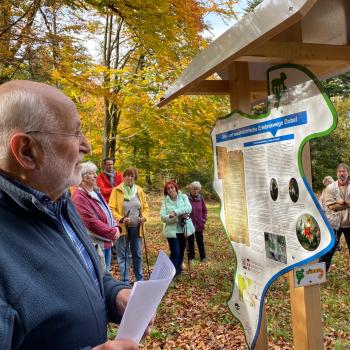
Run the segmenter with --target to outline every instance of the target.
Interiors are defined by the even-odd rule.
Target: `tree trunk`
[[[145,178],[146,182],[146,190],[149,191],[151,190],[152,185],[150,173],[149,173],[148,174],[147,173]]]
[[[121,111],[118,105],[112,102],[106,96],[104,99],[104,112],[105,110],[104,123],[103,148],[102,153],[103,158],[108,157],[116,158],[115,156],[117,145],[117,139],[118,127],[121,116]],[[113,16],[107,15],[105,25],[103,52],[104,65],[108,68],[117,69],[119,64],[119,49],[120,51],[119,42],[120,44],[119,38],[121,31],[122,21],[114,20]],[[114,95],[120,91],[118,77],[115,73],[104,73],[104,86],[107,91],[112,91]],[[114,33],[114,25],[116,22],[117,28],[115,35]]]
[[[10,50],[11,26],[11,5],[9,0],[3,0],[0,4],[0,30],[1,34],[0,47],[0,84],[4,83],[10,79],[7,74],[7,68],[9,67],[9,63],[11,55]]]

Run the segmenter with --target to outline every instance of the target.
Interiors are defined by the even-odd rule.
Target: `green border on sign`
[[[304,67],[296,64],[280,64],[270,68],[266,71],[268,88],[268,97],[270,94],[270,85],[269,76],[272,71],[283,68],[293,68],[301,71],[311,78],[318,88],[333,116],[333,123],[328,129],[322,132],[311,134],[303,139],[298,150],[298,167],[301,177],[306,177],[302,165],[302,152],[304,147],[307,142],[313,139],[328,135],[336,128],[338,122],[338,118],[336,110],[321,83],[314,74]],[[230,118],[232,115],[237,114],[245,118],[254,120],[263,119],[269,117],[271,113],[269,102],[267,99],[268,112],[257,116],[245,113],[239,110],[235,110],[223,117],[219,117],[215,123],[219,120]],[[221,221],[221,223],[226,235],[229,240],[231,249],[232,249],[236,263],[234,272],[233,273],[233,280],[231,290],[231,295],[227,301],[227,305],[233,293],[235,276],[237,272],[237,257],[229,238],[228,232]],[[255,347],[261,324],[261,304],[259,310],[258,328],[253,340],[251,348]],[[262,300],[264,300],[268,289],[272,282],[271,282],[262,294]],[[214,161],[214,153],[212,137],[211,139],[213,154],[213,163]],[[243,325],[239,319],[231,312],[233,316],[237,319],[244,329]],[[220,213],[222,208],[222,202],[220,199]],[[293,269],[296,265],[292,265],[289,270]],[[211,137],[215,126],[214,126],[211,130]],[[280,276],[276,276],[273,280],[277,279]],[[300,265],[304,264],[300,261]],[[247,340],[245,336],[246,342],[247,344]]]

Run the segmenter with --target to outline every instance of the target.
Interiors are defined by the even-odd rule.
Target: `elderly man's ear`
[[[40,151],[39,153],[39,145],[33,138],[28,135],[24,133],[15,133],[10,140],[10,147],[13,155],[16,159],[19,164],[25,169],[30,170],[34,170],[39,168],[39,163],[38,163]]]

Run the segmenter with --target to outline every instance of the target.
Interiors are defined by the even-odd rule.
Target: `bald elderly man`
[[[81,131],[80,118],[74,103],[57,89],[44,84],[27,81],[11,81],[0,86],[0,272],[0,349],[36,350],[40,349],[61,350],[72,349],[129,350],[138,349],[138,345],[130,340],[107,341],[107,321],[119,322],[123,313],[130,293],[127,285],[116,281],[109,273],[103,273],[99,267],[97,254],[89,240],[82,223],[67,195],[67,188],[80,184],[80,162],[90,149],[87,141]]]

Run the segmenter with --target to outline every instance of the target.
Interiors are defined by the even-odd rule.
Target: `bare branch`
[[[17,24],[26,17],[28,13],[29,13],[31,9],[34,5],[36,1],[33,1],[33,2],[23,14],[23,15],[19,17],[16,21],[12,23],[1,31],[0,33],[0,37],[4,34],[11,28]]]

